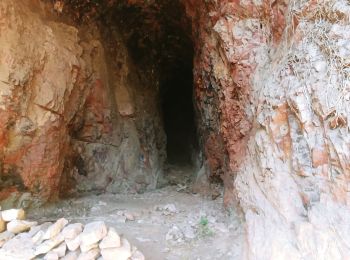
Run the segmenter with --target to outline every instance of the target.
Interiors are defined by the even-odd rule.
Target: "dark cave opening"
[[[131,56],[134,62],[140,70],[143,78],[149,75],[156,75],[154,84],[158,95],[158,104],[162,118],[165,135],[167,140],[166,144],[167,164],[182,166],[187,165],[193,165],[198,147],[198,142],[196,133],[195,114],[193,100],[193,64],[194,52],[191,23],[185,13],[184,8],[180,1],[168,0],[156,1],[152,4],[147,5],[123,5],[119,7],[113,16],[123,34]]]
[[[167,162],[170,164],[184,165],[193,163],[193,154],[196,148],[196,128],[194,118],[195,118],[193,102],[193,81],[191,57],[186,57],[186,60],[179,60],[178,63],[174,63],[172,72],[164,80],[161,85],[161,97],[164,127],[167,138]]]

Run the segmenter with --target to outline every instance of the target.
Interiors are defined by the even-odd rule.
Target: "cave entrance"
[[[149,110],[144,116],[154,116],[149,121],[158,121],[152,119],[160,117],[159,123],[155,123],[155,131],[159,131],[159,124],[166,137],[166,142],[157,145],[163,151],[167,152],[163,172],[166,178],[174,173],[181,178],[185,174],[192,179],[194,172],[199,147],[197,138],[193,97],[193,69],[194,51],[191,22],[186,15],[184,7],[180,1],[174,0],[164,0],[132,5],[125,3],[119,6],[113,13],[113,18],[125,41],[129,54],[138,73],[140,83],[136,96],[144,96],[143,100],[154,100],[159,111]],[[149,140],[145,140],[144,146],[147,147]],[[161,151],[160,161],[164,159]],[[141,117],[139,121],[145,120]],[[149,107],[153,104],[144,107]]]
[[[164,128],[167,139],[166,152],[167,150],[167,163],[171,165],[186,166],[193,164],[194,156],[197,144],[196,135],[195,117],[193,99],[193,64],[192,66],[193,53],[192,48],[188,49],[188,46],[183,46],[183,54],[175,53],[176,59],[171,62],[168,66],[169,71],[165,73],[160,86],[161,94],[160,92],[161,106],[163,117]]]

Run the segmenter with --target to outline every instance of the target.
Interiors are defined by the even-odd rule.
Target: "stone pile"
[[[25,220],[25,213],[23,209],[12,209],[8,210],[0,211],[0,260],[26,260],[35,259],[56,260],[60,259],[65,260],[92,260],[96,259],[115,260],[145,260],[143,254],[134,246],[130,245],[127,239],[119,236],[115,229],[111,227],[107,227],[103,221],[96,221],[84,225],[80,223],[70,223],[64,218],[58,219],[55,223],[47,222],[40,224],[36,222]]]

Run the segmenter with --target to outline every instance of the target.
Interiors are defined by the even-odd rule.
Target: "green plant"
[[[213,230],[209,227],[209,222],[207,218],[208,217],[202,216],[198,224],[198,236],[201,237],[206,237],[213,236],[214,234]]]

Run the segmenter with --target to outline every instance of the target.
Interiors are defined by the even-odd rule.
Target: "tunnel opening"
[[[196,145],[196,129],[194,120],[195,116],[194,112],[192,84],[193,79],[192,74],[192,68],[190,64],[183,64],[180,62],[174,64],[174,70],[166,79],[161,87],[161,97],[164,127],[167,138],[167,145],[166,149],[167,153],[167,163],[181,166],[193,164],[193,154],[195,153]]]
[[[193,94],[193,68],[194,50],[191,23],[186,15],[184,7],[180,1],[153,1],[149,5],[144,2],[139,5],[120,5],[113,13],[114,20],[123,35],[129,54],[139,70],[142,79],[152,78],[153,90],[156,94],[156,101],[161,119],[162,130],[166,136],[164,174],[169,173],[173,168],[194,170],[199,149],[196,127]]]

